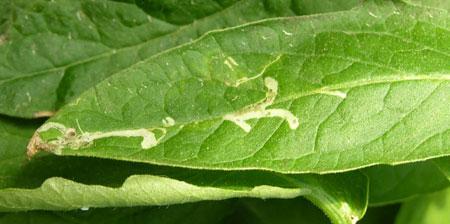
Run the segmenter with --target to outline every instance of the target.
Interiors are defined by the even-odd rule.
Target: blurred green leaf
[[[448,188],[445,190],[428,195],[422,196],[409,201],[403,204],[401,208],[395,223],[398,224],[429,224],[450,223],[450,188]],[[424,181],[426,181],[426,177],[424,177]]]

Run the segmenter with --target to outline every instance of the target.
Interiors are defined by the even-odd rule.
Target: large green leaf
[[[314,2],[301,0],[270,0],[266,1],[254,0],[237,0],[221,1],[205,0],[200,2],[188,0],[177,1],[151,0],[127,1],[128,2],[104,0],[93,1],[81,0],[58,0],[54,1],[38,0],[2,0],[0,4],[0,93],[0,113],[17,116],[28,117],[49,116],[60,107],[84,91],[112,74],[164,50],[187,42],[210,30],[232,26],[270,17],[312,13],[326,11],[344,10],[358,4],[358,0],[347,1],[339,0],[323,0]],[[346,4],[335,4],[343,1]]]
[[[29,147],[29,154],[44,150],[63,155],[90,156],[205,169],[262,169],[288,173],[325,173],[343,171],[378,164],[396,164],[423,160],[450,154],[450,34],[448,26],[450,19],[448,12],[390,1],[373,2],[369,1],[357,9],[307,17],[279,18],[210,33],[192,44],[179,47],[157,56],[113,76],[86,92],[74,102],[64,108],[38,130]]]
[[[62,157],[53,155],[41,154],[28,162],[25,155],[27,139],[31,136],[32,127],[36,124],[24,125],[19,125],[7,118],[0,117],[0,124],[2,137],[0,143],[0,180],[0,211],[49,210],[67,210],[94,207],[118,207],[148,205],[167,205],[208,200],[219,200],[240,197],[271,198],[292,198],[300,196],[304,196],[313,202],[324,211],[336,223],[350,223],[361,218],[365,211],[368,200],[368,180],[364,175],[358,172],[341,174],[319,175],[286,175],[268,172],[256,171],[221,171],[193,170],[178,168],[151,166],[147,164],[90,158]],[[28,123],[21,119],[18,123]]]
[[[444,189],[450,186],[450,183],[446,176],[446,175],[434,164],[442,159],[436,159],[427,161],[395,166],[389,166],[385,165],[381,166],[376,166],[368,168],[363,171],[368,177],[370,182],[369,201],[370,205],[379,205],[393,203],[403,201],[412,197]],[[425,177],[427,181],[422,181]]]
[[[447,188],[446,190],[428,195],[423,196],[415,199],[403,204],[398,215],[395,224],[419,224],[450,223],[450,188]]]

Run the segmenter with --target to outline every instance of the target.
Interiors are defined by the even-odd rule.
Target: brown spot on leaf
[[[28,158],[30,158],[39,151],[38,146],[40,141],[41,143],[42,141],[38,133],[36,132],[35,132],[29,142],[27,146],[27,154]]]
[[[29,142],[27,146],[27,155],[29,159],[34,156],[34,155],[40,151],[52,151],[55,147],[56,146],[43,142],[38,132],[36,131],[33,135]]]

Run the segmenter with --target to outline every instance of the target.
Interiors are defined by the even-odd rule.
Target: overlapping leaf
[[[230,197],[250,196],[261,197],[291,197],[303,195],[314,201],[331,216],[337,212],[345,211],[346,207],[340,207],[339,203],[348,203],[352,210],[358,210],[360,217],[365,209],[364,179],[356,173],[324,178],[313,175],[290,175],[274,174],[263,172],[235,172],[199,171],[149,166],[144,164],[138,164],[89,158],[76,158],[42,155],[30,161],[26,160],[24,151],[27,140],[39,123],[2,118],[1,122],[2,134],[2,152],[1,163],[2,178],[0,194],[0,199],[3,211],[8,210],[32,210],[36,209],[65,210],[72,208],[116,206],[120,207],[138,203],[160,205],[186,202],[192,192],[184,191],[187,195],[174,200],[181,190],[180,186],[188,187],[190,183],[194,192],[201,193],[204,199],[214,199]],[[375,167],[364,170],[369,176],[371,185],[370,199],[371,203],[387,203],[392,201],[394,197],[398,200],[432,190],[444,184],[441,180],[439,171],[434,168],[431,163],[427,162],[416,166],[404,165],[396,167]],[[171,198],[170,202],[158,201],[142,202],[143,195],[161,195],[161,191],[156,189],[167,189],[166,195]],[[412,186],[413,180],[420,176],[435,177],[426,182],[429,184]],[[400,192],[401,184],[411,180],[408,191]],[[272,192],[266,191],[260,187],[257,196],[255,189],[262,185],[272,186]],[[131,175],[136,175],[126,182],[129,191],[124,191],[123,181]],[[214,190],[214,194],[204,195],[206,189]],[[152,185],[148,191],[144,191],[146,185]],[[325,204],[327,200],[332,200],[331,206]],[[11,216],[4,220],[10,220],[18,215]],[[128,192],[132,192],[135,197],[129,197]],[[347,196],[342,197],[342,192],[346,192]],[[393,191],[390,186],[396,186]],[[42,187],[41,183],[47,180]]]
[[[2,175],[2,180],[0,188],[0,211],[55,210],[66,210],[95,207],[119,207],[153,205],[159,206],[207,200],[219,200],[240,197],[271,198],[291,198],[303,196],[314,202],[318,206],[336,223],[350,223],[361,218],[365,211],[367,204],[368,182],[366,177],[358,172],[339,175],[286,175],[257,171],[235,171],[231,172],[221,171],[195,170],[154,166],[143,164],[88,158],[59,157],[52,155],[41,155],[31,161],[26,161],[25,148],[27,141],[27,137],[31,136],[32,125],[18,125],[6,118],[2,118],[0,124],[4,141],[0,142],[2,151],[0,167],[7,175]]]
[[[396,224],[402,224],[409,223],[413,224],[438,223],[445,223],[450,222],[450,215],[449,211],[450,207],[450,188],[447,188],[442,191],[420,196],[403,204],[396,220]],[[433,161],[439,167],[442,172],[448,179],[450,182],[450,157],[445,157]],[[428,176],[423,176],[422,179],[428,182]]]

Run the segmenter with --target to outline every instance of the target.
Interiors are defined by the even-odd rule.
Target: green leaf
[[[30,156],[40,149],[63,155],[89,156],[194,168],[232,170],[261,169],[287,173],[324,173],[344,171],[379,164],[397,164],[423,160],[450,154],[450,56],[449,14],[443,11],[387,1],[369,2],[354,10],[304,17],[278,18],[216,32],[212,32],[191,44],[172,49],[111,77],[86,92],[74,102],[66,106],[38,130],[29,150]]]
[[[450,9],[450,2],[446,0],[403,0],[411,4],[415,4],[427,7],[433,7],[437,9],[445,10],[449,11]]]
[[[16,116],[27,117],[49,116],[60,107],[76,97],[81,93],[107,77],[157,53],[190,41],[211,30],[223,28],[271,17],[335,10],[343,10],[356,5],[359,1],[355,0],[349,1],[337,0],[332,2],[347,2],[341,5],[329,3],[324,9],[314,6],[330,0],[311,2],[306,1],[274,0],[263,1],[257,0],[203,1],[201,5],[189,0],[175,1],[153,1],[145,0],[124,2],[104,0],[93,1],[75,0],[46,1],[42,0],[2,0],[0,7],[0,93],[0,113]]]
[[[368,181],[364,175],[358,172],[352,172],[343,174],[317,175],[313,174],[305,175],[289,175],[260,171],[224,171],[194,170],[156,166],[151,166],[147,164],[90,158],[62,157],[45,154],[40,154],[30,161],[26,161],[25,149],[26,139],[32,134],[29,130],[20,128],[7,118],[0,118],[0,125],[8,135],[17,134],[17,139],[6,135],[0,146],[1,151],[0,158],[0,169],[5,175],[0,176],[0,211],[55,210],[66,210],[95,207],[115,207],[157,205],[167,205],[208,200],[220,200],[239,197],[272,198],[291,198],[302,196],[313,202],[319,207],[336,223],[351,223],[363,216],[367,205]],[[20,123],[27,123],[21,119]],[[11,145],[10,141],[16,142]]]
[[[14,178],[20,174],[20,169],[22,165],[26,160],[24,156],[24,151],[27,146],[27,141],[32,135],[36,128],[44,122],[38,120],[34,121],[27,121],[0,116],[0,188],[4,186],[8,186],[14,183]]]
[[[450,180],[450,157],[445,157],[441,158],[433,160],[433,161],[439,168],[444,175]]]
[[[7,34],[11,26],[12,18],[12,12],[11,5],[12,5],[10,0],[5,0],[0,2],[0,45],[7,40],[4,34]]]
[[[290,2],[289,8],[298,15],[306,15],[323,13],[330,12],[342,11],[351,9],[363,2],[359,0],[346,0],[348,1],[338,0],[294,0]],[[277,1],[272,2],[268,1],[266,3],[268,7],[273,8],[277,8],[277,12],[278,11],[286,10],[281,7],[284,4],[273,4]]]
[[[370,205],[380,205],[398,202],[423,194],[432,192],[444,189],[450,186],[450,183],[447,178],[435,164],[435,163],[441,159],[429,160],[431,161],[419,162],[395,166],[377,166],[368,168],[362,171],[368,176],[370,182],[369,201]],[[420,181],[424,179],[425,177],[427,181]]]
[[[355,220],[360,219],[364,213],[367,201],[366,196],[367,181],[364,176],[353,173],[337,175],[320,176],[312,175],[278,175],[271,173],[247,171],[243,172],[203,171],[195,171],[156,167],[147,167],[147,174],[131,175],[118,187],[96,184],[91,182],[87,185],[58,177],[49,178],[39,187],[35,189],[24,189],[23,182],[20,188],[7,188],[0,190],[0,211],[18,211],[42,209],[47,210],[66,210],[90,207],[113,207],[155,205],[166,205],[207,200],[220,200],[238,197],[275,198],[291,198],[303,196],[312,201],[325,211],[331,219],[338,223],[351,223]],[[136,166],[131,164],[109,164],[105,161],[84,159],[77,163],[73,161],[65,161],[71,169],[79,169],[69,175],[79,175],[79,179],[87,178],[91,181],[99,182],[98,176],[117,175],[113,171]],[[103,177],[101,181],[111,181],[119,178],[115,177]],[[96,175],[87,176],[81,172],[92,172]],[[25,182],[28,175],[19,179]],[[52,165],[53,170],[58,166]],[[108,185],[117,184],[113,182]],[[95,168],[96,164],[100,168]]]
[[[448,189],[442,191],[420,197],[403,204],[398,215],[395,224],[419,224],[442,223],[450,223],[450,188],[446,188]]]

